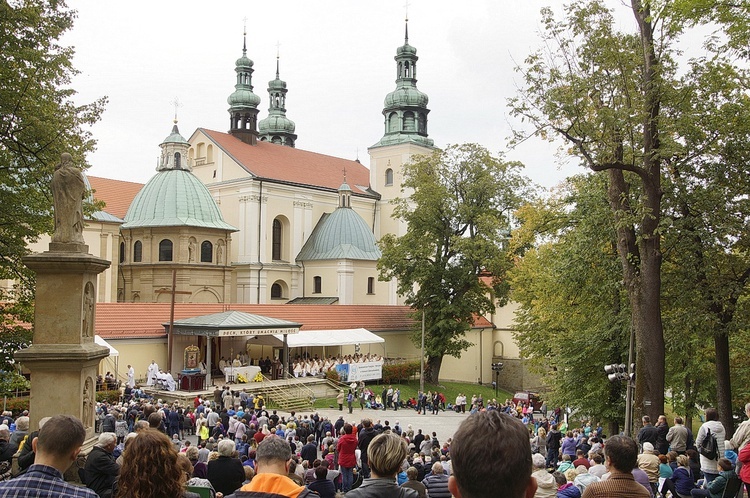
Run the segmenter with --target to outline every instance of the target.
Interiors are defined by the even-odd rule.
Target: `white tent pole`
[[[208,390],[211,385],[211,353],[212,355],[211,346],[211,337],[207,335],[206,337],[207,341],[207,354],[206,363],[207,367],[206,380],[206,384],[205,388]]]

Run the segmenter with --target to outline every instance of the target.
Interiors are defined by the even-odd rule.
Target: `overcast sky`
[[[268,114],[267,82],[275,77],[276,51],[279,42],[281,78],[288,83],[287,116],[296,123],[297,148],[352,159],[358,155],[362,164],[369,165],[367,149],[383,136],[383,99],[395,86],[396,65],[393,57],[404,40],[404,0],[288,0],[284,2],[230,1],[140,1],[121,2],[69,0],[69,6],[79,11],[75,26],[63,41],[76,47],[75,65],[82,73],[72,82],[81,103],[106,95],[110,99],[101,121],[92,128],[99,149],[89,157],[91,175],[146,183],[154,174],[161,141],[171,132],[175,96],[179,99],[179,131],[188,139],[197,126],[227,132],[229,124],[227,98],[234,89],[234,62],[242,53],[243,18],[247,18],[248,57],[254,61],[253,91],[261,97],[259,120]],[[541,141],[529,141],[514,151],[507,151],[507,140],[515,123],[505,104],[515,93],[520,80],[513,67],[539,46],[540,8],[549,4],[561,11],[561,0],[411,0],[408,8],[410,44],[418,48],[418,88],[429,96],[428,133],[437,146],[473,141],[527,165],[526,174],[544,187],[551,187],[567,175],[583,170],[574,163],[559,166],[554,146]],[[632,23],[632,15],[616,0],[624,23]]]

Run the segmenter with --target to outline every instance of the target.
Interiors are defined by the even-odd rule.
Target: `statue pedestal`
[[[109,267],[110,262],[86,253],[72,251],[73,247],[66,247],[61,251],[52,251],[28,256],[22,261],[36,273],[35,321],[32,345],[15,353],[15,359],[31,372],[30,429],[35,431],[41,418],[58,414],[67,414],[79,417],[87,431],[87,439],[94,437],[94,423],[96,396],[96,379],[99,361],[109,355],[109,349],[94,342],[94,325],[97,288],[97,275]]]

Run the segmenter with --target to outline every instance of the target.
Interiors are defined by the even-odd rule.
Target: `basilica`
[[[100,275],[96,323],[97,333],[116,346],[122,356],[128,355],[137,370],[144,370],[153,357],[165,360],[164,304],[174,302],[183,318],[207,310],[241,309],[250,313],[262,311],[266,315],[289,319],[317,329],[343,329],[365,327],[385,338],[385,343],[365,352],[387,356],[416,357],[418,353],[408,336],[418,327],[396,290],[396,282],[378,279],[377,262],[381,255],[376,242],[385,234],[404,234],[406,226],[392,217],[393,199],[410,194],[401,188],[401,167],[414,156],[430,154],[435,146],[428,134],[428,96],[417,88],[417,50],[409,43],[407,23],[404,43],[395,50],[396,88],[385,96],[382,112],[383,134],[369,148],[369,169],[356,160],[333,157],[297,148],[297,126],[287,115],[287,84],[280,76],[278,57],[275,78],[268,82],[267,95],[259,96],[253,84],[253,64],[244,44],[235,65],[236,78],[233,92],[228,97],[228,131],[198,128],[187,138],[180,132],[176,118],[168,136],[160,143],[161,153],[155,175],[144,185],[105,178],[87,177],[95,199],[105,202],[105,208],[90,217],[84,235],[92,253],[113,262],[110,268]],[[446,358],[443,370],[445,378],[474,382],[492,382],[491,364],[498,359],[517,364],[513,386],[526,387],[525,370],[511,335],[513,309],[506,307],[478,320],[466,338],[474,344],[460,359]],[[259,120],[262,101],[268,102],[268,114]],[[41,241],[32,250],[46,250],[46,241]],[[222,349],[214,346],[214,356]]]

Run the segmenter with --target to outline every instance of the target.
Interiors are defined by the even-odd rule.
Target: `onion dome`
[[[429,99],[426,94],[417,89],[416,66],[418,59],[415,48],[408,43],[408,18],[405,29],[405,43],[398,48],[395,58],[397,69],[396,89],[385,96],[383,114],[385,118],[385,134],[373,147],[385,146],[403,143],[414,143],[431,148],[434,143],[432,139],[428,138],[427,129],[427,116],[430,111],[427,107]]]

